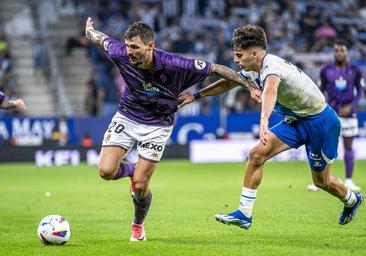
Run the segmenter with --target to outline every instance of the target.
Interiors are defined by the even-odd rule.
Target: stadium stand
[[[99,50],[86,42],[83,36],[86,17],[93,16],[97,27],[108,35],[121,39],[128,25],[137,20],[142,20],[152,25],[157,33],[157,46],[167,51],[181,53],[188,56],[216,62],[237,69],[232,60],[230,41],[233,28],[250,23],[260,24],[268,31],[271,52],[288,59],[304,69],[314,80],[318,80],[319,68],[326,62],[332,59],[331,47],[335,37],[350,38],[350,58],[365,72],[366,68],[366,22],[366,5],[364,1],[309,1],[301,0],[296,2],[287,0],[254,2],[246,0],[144,0],[134,1],[130,0],[110,1],[93,0],[79,1],[30,1],[18,0],[10,1],[0,0],[0,9],[13,61],[13,72],[16,77],[16,89],[28,102],[27,114],[36,115],[62,114],[107,116],[112,114],[116,107],[115,103],[124,88],[124,82]],[[230,112],[258,111],[258,106],[253,103],[246,93],[241,90],[234,90],[227,95],[203,100],[198,104],[193,104],[181,112],[182,115],[195,115],[210,108],[218,108],[224,106]],[[366,109],[365,100],[361,100],[361,109]],[[206,85],[207,83],[198,85],[194,90]],[[23,24],[20,28],[14,24]]]
[[[55,114],[55,109],[49,88],[43,72],[45,69],[45,61],[42,46],[35,31],[31,8],[28,1],[21,0],[7,1],[1,0],[0,5],[1,21],[3,25],[4,34],[8,41],[12,64],[12,73],[15,79],[14,86],[14,93],[25,98],[28,107],[24,113],[30,115],[36,115],[45,116]]]

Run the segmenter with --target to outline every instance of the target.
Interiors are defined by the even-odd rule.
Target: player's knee
[[[251,149],[249,155],[249,161],[253,164],[257,166],[263,165],[265,161],[263,160],[265,159],[263,153],[256,147],[255,147]]]
[[[106,180],[110,180],[113,179],[114,173],[114,171],[111,171],[108,167],[104,165],[100,165],[99,168],[99,173],[100,177]]]
[[[143,196],[145,192],[145,191],[147,188],[147,183],[143,181],[135,181],[133,182],[134,184],[134,190],[136,195],[139,196]]]

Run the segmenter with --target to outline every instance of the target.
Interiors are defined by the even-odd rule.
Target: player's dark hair
[[[140,22],[136,22],[129,26],[126,32],[125,33],[124,38],[130,40],[134,37],[139,36],[144,43],[146,44],[151,41],[154,41],[155,39],[155,35],[153,29],[147,24],[143,22],[139,21]]]
[[[234,29],[232,41],[232,46],[234,49],[238,49],[245,50],[251,47],[259,47],[265,50],[267,49],[267,42],[266,35],[265,31],[261,27],[253,25],[248,25]]]
[[[336,39],[334,42],[334,47],[336,45],[345,46],[347,49],[349,45],[348,46],[348,42],[342,39]]]

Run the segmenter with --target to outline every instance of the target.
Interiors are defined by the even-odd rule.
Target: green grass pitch
[[[220,212],[229,212],[237,207],[241,190],[244,164],[192,164],[187,161],[162,161],[152,179],[153,202],[145,226],[147,234],[147,241],[142,243],[129,243],[131,223],[133,214],[133,206],[129,193],[129,180],[105,181],[99,178],[96,167],[87,165],[46,168],[36,167],[32,164],[0,164],[0,255],[158,255],[187,255],[191,256],[236,255],[366,255],[366,206],[362,205],[355,219],[348,225],[342,226],[337,223],[338,216],[342,208],[342,203],[324,192],[308,192],[305,187],[312,181],[306,162],[267,162],[264,176],[254,208],[253,225],[248,231],[214,221],[213,214]],[[42,218],[50,214],[61,214],[71,223],[71,240],[65,246],[43,246],[36,235],[37,225]],[[362,187],[366,189],[366,161],[357,161],[354,180]],[[343,162],[336,161],[332,173],[343,178]],[[50,192],[51,196],[46,196],[46,192]]]

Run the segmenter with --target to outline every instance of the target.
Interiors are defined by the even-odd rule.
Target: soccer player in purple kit
[[[21,99],[11,100],[7,99],[6,95],[1,91],[0,92],[0,108],[3,109],[17,109],[21,110],[25,108],[25,103],[23,99]]]
[[[136,22],[128,28],[124,36],[124,42],[111,38],[103,33],[94,29],[92,19],[89,17],[86,23],[86,36],[95,44],[104,49],[105,53],[118,67],[126,83],[126,89],[119,102],[119,110],[113,118],[104,136],[99,167],[99,173],[102,178],[108,180],[115,180],[127,176],[132,177],[132,188],[134,189],[133,202],[135,206],[135,216],[132,226],[132,233],[130,241],[142,241],[147,239],[143,225],[151,203],[152,195],[149,187],[150,179],[161,157],[167,141],[173,129],[174,114],[177,110],[180,103],[178,96],[181,92],[210,75],[216,75],[232,82],[231,87],[242,85],[250,91],[253,98],[260,102],[260,91],[254,88],[237,73],[233,70],[224,66],[199,60],[190,59],[177,55],[165,52],[155,47],[154,31],[146,23]],[[136,143],[137,144],[138,158],[137,165],[121,163],[122,159]]]
[[[335,40],[333,51],[334,57],[334,62],[327,65],[320,71],[320,89],[325,95],[329,104],[337,113],[341,122],[341,134],[343,138],[345,170],[345,179],[344,183],[350,190],[358,192],[362,189],[352,181],[354,166],[353,138],[358,134],[358,124],[356,112],[359,100],[363,97],[365,86],[361,71],[357,66],[348,62],[348,51],[347,42],[343,40]],[[308,191],[317,191],[319,188],[312,184],[308,186]]]

